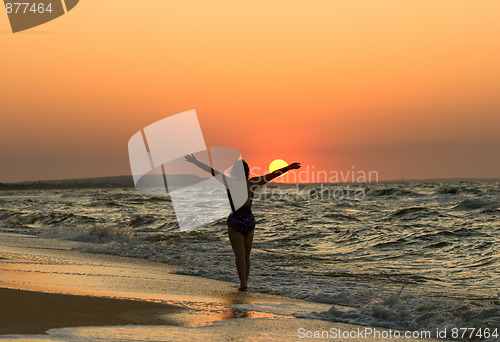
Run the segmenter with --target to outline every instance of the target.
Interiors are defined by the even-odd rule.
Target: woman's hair
[[[230,171],[231,178],[232,177],[236,179],[241,177],[241,175],[242,174],[238,175],[237,168],[234,167],[240,162],[242,163],[244,170],[246,179],[250,178],[249,177],[249,167],[246,161],[244,160],[238,160],[233,166]],[[240,177],[238,177],[239,175]]]
[[[244,167],[245,173],[247,180],[249,177],[249,167],[246,161],[244,160],[242,160],[242,161]]]

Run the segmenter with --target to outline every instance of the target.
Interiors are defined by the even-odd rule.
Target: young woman
[[[249,165],[242,160],[247,181],[248,198],[244,205],[229,215],[227,221],[229,238],[235,257],[235,261],[240,283],[239,291],[245,291],[249,287],[247,286],[250,268],[250,253],[252,246],[255,224],[255,219],[251,209],[254,191],[257,187],[265,184],[275,178],[293,169],[297,169],[301,167],[300,163],[294,163],[266,175],[249,178]],[[216,176],[219,172],[213,169],[209,166],[201,162],[193,155],[186,155],[185,160]]]

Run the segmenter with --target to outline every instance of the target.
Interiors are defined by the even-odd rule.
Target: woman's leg
[[[240,286],[239,290],[243,291],[247,289],[247,277],[245,259],[245,237],[240,233],[231,228],[228,228],[228,234],[229,238],[235,257],[235,261],[238,274],[240,281]]]
[[[247,234],[244,238],[245,260],[246,272],[246,280],[248,283],[248,279],[250,271],[250,264],[251,266],[250,259],[250,254],[252,247],[254,233],[253,229],[251,232]]]

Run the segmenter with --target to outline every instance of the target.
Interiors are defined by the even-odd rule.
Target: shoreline
[[[329,310],[330,305],[311,302],[273,295],[253,292],[238,292],[235,284],[199,277],[175,274],[179,267],[138,259],[108,255],[82,253],[71,249],[78,244],[72,242],[4,234],[0,234],[0,298],[0,315],[0,338],[7,337],[12,340],[37,336],[15,334],[40,334],[50,341],[52,337],[62,333],[70,335],[62,340],[78,340],[74,336],[93,334],[105,336],[128,336],[133,333],[145,337],[159,335],[152,340],[167,341],[189,338],[193,340],[216,338],[220,340],[232,340],[244,337],[256,340],[297,341],[299,329],[310,331],[328,331],[332,329],[353,331],[369,327],[305,318],[296,318],[302,314]],[[11,321],[3,318],[12,311]],[[59,324],[55,325],[56,317],[63,317]],[[426,339],[404,339],[408,341],[426,341]],[[365,338],[364,341],[378,341],[373,338]],[[380,331],[387,331],[390,329],[374,328]],[[398,339],[384,339],[384,341],[395,341]],[[10,296],[8,301],[1,300]]]

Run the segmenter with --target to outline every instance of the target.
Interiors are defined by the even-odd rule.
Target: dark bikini
[[[242,234],[246,236],[255,229],[255,218],[252,212],[251,207],[252,205],[250,201],[250,205],[242,207],[230,214],[227,220],[227,226]],[[251,197],[253,200],[253,192],[251,192]]]
[[[253,214],[251,210],[251,206],[246,206],[248,207],[243,207],[230,214],[227,220],[227,225],[231,228],[244,235],[245,236],[254,230],[255,226],[255,219]]]

